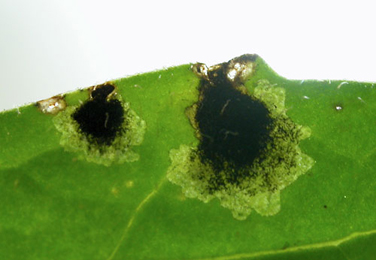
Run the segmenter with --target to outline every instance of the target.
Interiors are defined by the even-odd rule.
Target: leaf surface
[[[147,125],[142,144],[131,148],[141,157],[137,161],[107,166],[80,160],[75,153],[65,151],[60,144],[61,134],[54,125],[54,115],[44,114],[33,104],[0,113],[0,190],[2,201],[0,208],[0,259],[234,259],[372,259],[376,252],[376,207],[374,201],[376,186],[376,150],[375,131],[376,94],[373,83],[330,81],[306,81],[288,80],[279,76],[258,57],[256,71],[245,85],[250,93],[259,81],[266,79],[273,86],[285,89],[287,114],[295,123],[311,128],[311,136],[298,144],[303,152],[315,160],[314,166],[305,174],[281,191],[281,211],[273,216],[262,216],[254,211],[245,221],[239,221],[215,199],[207,203],[184,196],[180,186],[172,184],[165,176],[171,163],[169,152],[181,145],[198,145],[195,132],[186,115],[186,108],[197,102],[199,79],[192,71],[190,64],[112,81],[120,95]],[[85,89],[65,94],[67,106],[77,106],[89,99],[89,91]]]

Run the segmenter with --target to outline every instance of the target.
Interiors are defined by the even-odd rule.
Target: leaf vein
[[[114,249],[111,254],[106,260],[112,260],[118,251],[122,243],[125,239],[128,233],[128,232],[132,226],[135,219],[140,211],[146,203],[150,201],[150,200],[159,190],[163,183],[165,179],[164,177],[158,184],[156,188],[149,193],[140,203],[137,207],[124,230],[124,231],[119,241],[116,245]]]
[[[376,234],[376,230],[371,230],[369,231],[359,232],[355,232],[347,236],[337,240],[328,241],[326,242],[300,246],[292,247],[286,249],[274,250],[264,251],[253,253],[244,253],[225,256],[214,257],[210,258],[199,258],[194,260],[238,260],[242,259],[263,256],[280,254],[299,251],[303,250],[314,249],[318,249],[328,247],[337,247],[344,255],[344,252],[340,249],[340,245],[357,238],[358,237],[362,237],[364,236]]]

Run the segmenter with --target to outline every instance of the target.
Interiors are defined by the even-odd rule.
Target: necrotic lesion
[[[116,99],[107,100],[107,96],[114,90],[114,87],[110,85],[106,85],[103,87],[99,88],[92,92],[92,99],[91,99],[85,103],[72,114],[72,118],[78,123],[81,132],[100,145],[111,145],[117,135],[121,130],[122,125],[124,122],[124,110],[120,101]]]
[[[259,156],[261,151],[265,148],[272,124],[272,120],[269,115],[269,111],[261,101],[254,99],[250,96],[242,93],[231,85],[226,78],[223,71],[216,71],[216,77],[211,81],[201,80],[200,93],[201,99],[197,106],[197,111],[195,116],[196,124],[198,127],[200,138],[200,142],[198,149],[202,163],[210,163],[216,172],[220,172],[230,167],[234,176],[229,176],[231,180],[236,180],[235,176],[248,166]]]
[[[226,63],[211,67],[204,73],[199,74],[201,81],[199,88],[199,101],[187,109],[186,114],[195,130],[200,143],[193,147],[181,145],[179,149],[171,151],[170,156],[172,162],[166,177],[172,182],[181,186],[184,194],[188,197],[195,198],[207,202],[216,197],[220,200],[222,206],[231,210],[235,219],[244,220],[251,212],[252,208],[262,215],[275,215],[280,209],[280,191],[292,183],[301,175],[307,172],[314,164],[314,160],[302,152],[298,146],[300,141],[310,136],[310,129],[296,124],[286,115],[285,101],[285,89],[270,84],[267,80],[259,80],[250,95],[243,85],[243,77],[234,77],[240,80],[232,80],[225,76],[228,65]]]

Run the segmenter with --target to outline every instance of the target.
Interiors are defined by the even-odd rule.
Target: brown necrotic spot
[[[85,103],[72,114],[73,119],[77,122],[82,133],[86,135],[90,139],[100,145],[111,145],[117,135],[121,131],[121,127],[124,121],[124,110],[120,101],[116,99],[108,99],[109,95],[114,91],[115,87],[109,84],[105,84],[94,88],[91,93],[91,99]]]
[[[63,95],[59,95],[57,96],[51,97],[51,98],[39,101],[36,104],[40,111],[46,114],[56,114],[66,108],[66,103]]]

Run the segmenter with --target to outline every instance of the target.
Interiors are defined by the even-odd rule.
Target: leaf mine
[[[57,115],[54,119],[55,126],[62,134],[60,144],[68,151],[77,153],[78,158],[88,160],[88,161],[108,166],[115,162],[118,163],[130,162],[138,160],[139,155],[132,151],[131,147],[142,143],[146,127],[145,122],[130,108],[129,103],[122,101],[122,99],[116,92],[115,86],[111,84],[108,83],[96,86],[89,88],[90,98],[80,106],[73,106],[67,107],[65,111]]]
[[[107,84],[95,89],[91,93],[91,99],[84,104],[72,114],[73,119],[77,122],[82,133],[86,134],[92,141],[96,142],[100,145],[111,145],[118,133],[122,130],[121,126],[125,123],[124,116],[124,109],[119,100],[115,99],[106,99],[114,90],[114,86]]]
[[[244,85],[245,81],[251,77],[255,71],[257,55],[244,55],[228,62],[207,68],[204,64],[200,63],[193,65],[192,69],[201,79],[198,102],[187,108],[186,113],[195,131],[199,142],[197,146],[192,147],[182,144],[179,149],[169,152],[172,163],[168,170],[167,177],[171,182],[181,186],[185,195],[191,198],[197,198],[206,202],[218,197],[222,206],[231,210],[234,218],[241,220],[246,219],[253,209],[260,214],[265,216],[277,214],[280,209],[280,191],[293,182],[312,167],[314,163],[313,159],[301,152],[299,145],[300,141],[310,136],[310,129],[296,124],[286,115],[284,102],[285,98],[285,92],[283,88],[273,86],[266,80],[259,80],[251,95]]]

